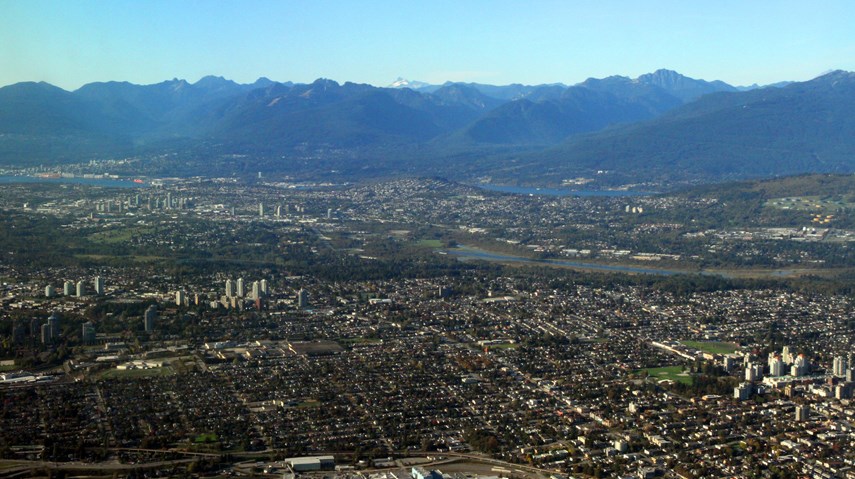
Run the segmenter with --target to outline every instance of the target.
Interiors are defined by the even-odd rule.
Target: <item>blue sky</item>
[[[502,84],[576,83],[589,78],[616,74],[633,77],[664,67],[695,78],[718,79],[737,85],[809,79],[832,69],[855,70],[855,2],[848,0],[813,1],[768,0],[716,1],[664,0],[535,1],[471,0],[372,1],[290,0],[269,1],[101,0],[0,0],[0,86],[23,81],[45,81],[70,90],[89,82],[115,80],[147,84],[178,77],[192,82],[212,73],[246,84],[263,75],[277,81],[310,82],[319,77],[385,86],[400,76],[439,84],[447,80]]]

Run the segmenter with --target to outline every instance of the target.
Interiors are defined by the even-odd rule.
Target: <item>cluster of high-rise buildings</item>
[[[143,210],[153,211],[182,210],[192,209],[196,207],[197,198],[177,195],[170,191],[159,190],[159,193],[153,193],[145,195],[138,194],[130,196],[95,202],[93,214],[111,214],[116,213],[121,214],[128,211]],[[283,218],[293,214],[305,214],[305,207],[298,204],[291,205],[287,204],[281,205],[267,205],[263,202],[258,202],[258,216],[262,218],[272,215],[276,218]],[[333,219],[334,209],[328,208],[325,215],[326,219]],[[232,206],[227,209],[231,216],[236,216],[236,208]],[[219,209],[223,209],[224,205],[219,205]]]
[[[268,280],[264,279],[252,282],[250,292],[247,291],[247,284],[243,278],[238,278],[236,281],[226,280],[225,285],[225,296],[228,298],[239,298],[258,299],[269,294]]]
[[[788,376],[799,377],[804,376],[809,374],[811,370],[811,364],[804,354],[795,354],[791,351],[789,346],[784,346],[781,353],[774,352],[770,352],[768,356],[768,362],[769,376],[774,377]]]
[[[30,320],[29,329],[29,335],[36,340],[40,340],[42,344],[49,345],[59,342],[61,337],[60,320],[59,316],[54,312],[50,316],[43,324],[39,318],[34,317]],[[95,326],[90,320],[82,324],[81,338],[81,342],[85,344],[94,344],[96,341],[96,331]],[[18,343],[23,342],[28,333],[25,323],[16,323],[13,327],[13,338]]]
[[[291,206],[287,204],[285,205],[279,205],[275,206],[273,214],[277,219],[291,214]],[[266,216],[267,210],[263,202],[258,204],[258,215],[262,218]],[[300,205],[294,205],[293,212],[301,214],[305,213],[305,207]],[[325,218],[328,219],[332,219],[333,215],[333,208],[327,208]]]
[[[77,281],[67,280],[63,283],[62,295],[67,296],[71,296],[82,297],[90,293],[86,286],[86,282],[82,279]],[[101,295],[105,294],[105,282],[103,278],[97,275],[92,281],[92,291],[97,295]],[[45,296],[49,298],[52,297],[57,296],[57,292],[53,285],[47,285],[44,292]]]
[[[235,280],[229,279],[225,281],[225,294],[218,299],[211,301],[211,307],[243,308],[248,301],[253,301],[260,309],[264,298],[271,294],[268,279],[255,280],[250,283],[241,278]],[[69,297],[84,297],[90,295],[106,295],[104,278],[96,276],[90,282],[83,279],[64,281],[61,294]],[[55,343],[59,336],[58,317],[54,313],[45,325],[34,319],[35,324],[31,324],[29,334],[34,338],[40,338],[43,344]],[[175,302],[177,306],[199,305],[206,301],[205,295],[193,294],[189,296],[184,289],[175,291]],[[144,313],[144,327],[146,332],[150,333],[155,331],[158,312],[156,305],[151,305]],[[82,325],[81,338],[83,343],[92,345],[96,340],[96,329],[94,323],[88,322]],[[309,292],[300,288],[295,298],[299,308],[309,308]],[[54,286],[49,284],[45,288],[45,297],[55,297],[61,295]],[[25,326],[19,325],[15,332],[15,338],[22,340],[28,333]]]
[[[751,355],[744,356],[744,382],[734,388],[734,399],[746,399],[759,390],[758,382],[762,379],[764,384],[771,386],[778,386],[808,376],[814,371],[815,367],[804,353],[794,353],[789,346],[784,346],[781,352],[773,351],[767,355],[767,369],[760,363],[751,362]],[[848,356],[837,355],[833,359],[831,372],[829,379],[834,395],[841,398],[851,397],[855,388],[855,361],[851,352]]]
[[[139,194],[122,198],[118,198],[96,202],[94,205],[94,212],[91,214],[116,213],[121,214],[127,211],[131,211],[141,209],[146,209],[150,211],[162,210],[185,209],[189,209],[195,206],[194,199],[189,197],[184,197],[174,196],[172,192],[166,192],[160,195],[154,194],[149,194],[144,197]]]
[[[35,340],[39,341],[43,344],[48,345],[54,344],[60,341],[62,332],[60,326],[60,317],[54,311],[44,323],[37,317],[32,317],[29,322],[29,328],[25,322],[17,321],[13,324],[13,340],[17,343],[23,343],[28,335]],[[93,344],[96,340],[96,332],[94,324],[88,320],[82,325],[81,340],[84,344]]]
[[[35,339],[40,339],[43,344],[51,344],[59,339],[61,332],[59,322],[60,320],[57,314],[53,313],[44,324],[36,317],[31,318],[29,326],[29,334]],[[22,342],[28,333],[26,325],[22,322],[16,322],[13,328],[13,339],[17,342]]]
[[[228,308],[238,308],[247,300],[255,301],[258,306],[264,298],[270,295],[269,283],[266,279],[256,280],[250,284],[241,277],[236,280],[229,279],[225,281],[224,294],[220,299],[219,303]],[[212,307],[216,306],[217,301],[213,301]]]
[[[62,331],[60,328],[60,318],[56,312],[53,312],[44,324],[38,317],[31,317],[28,328],[26,323],[17,320],[13,325],[13,340],[18,343],[22,343],[28,335],[34,339],[46,345],[54,344],[60,341]],[[84,344],[90,345],[97,343],[97,332],[95,324],[91,321],[87,321],[82,324],[80,340]],[[149,333],[153,332],[155,328],[155,322],[157,318],[157,305],[152,305],[145,311],[144,318],[145,331]]]

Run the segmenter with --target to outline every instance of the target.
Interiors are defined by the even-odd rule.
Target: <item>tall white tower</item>
[[[94,289],[96,294],[99,295],[103,295],[105,291],[105,286],[104,279],[99,276],[94,278],[93,283]]]

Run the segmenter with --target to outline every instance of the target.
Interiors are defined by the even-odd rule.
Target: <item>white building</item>
[[[104,279],[99,276],[94,278],[93,282],[94,290],[97,295],[103,295],[105,291],[105,284]]]
[[[809,363],[804,354],[799,354],[794,360],[790,370],[790,375],[796,377],[807,375],[809,372],[810,367]]]
[[[769,375],[773,377],[777,377],[782,376],[786,374],[785,365],[781,356],[775,353],[770,353],[768,361],[769,371]]]
[[[833,376],[840,378],[845,378],[848,367],[848,362],[846,358],[842,356],[836,356],[833,360]]]

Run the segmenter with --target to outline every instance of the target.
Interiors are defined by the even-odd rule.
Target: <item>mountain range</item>
[[[193,174],[194,165],[205,167],[204,173],[232,173],[255,169],[301,176],[408,174],[487,176],[503,182],[561,181],[564,177],[609,171],[614,181],[688,180],[777,175],[810,171],[855,171],[855,122],[848,113],[855,98],[855,75],[838,70],[806,82],[745,89],[721,82],[693,79],[667,69],[633,78],[613,76],[568,86],[562,84],[497,86],[472,83],[433,85],[400,79],[386,88],[321,79],[309,84],[282,83],[262,78],[249,85],[210,75],[193,84],[177,79],[151,85],[136,85],[124,82],[91,83],[71,92],[43,83],[20,83],[0,88],[0,166],[50,165],[104,158],[138,157],[137,169]],[[248,158],[238,168],[233,158]]]

